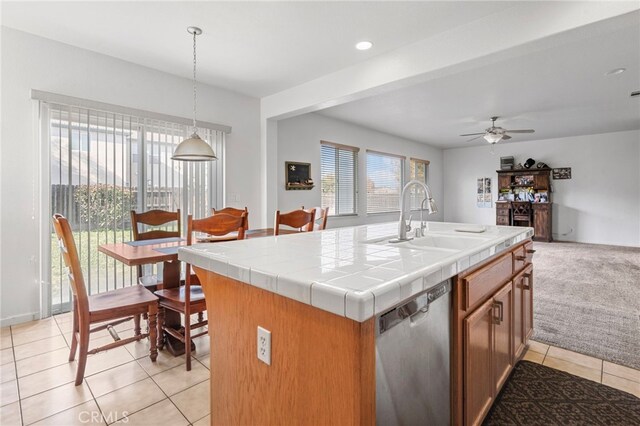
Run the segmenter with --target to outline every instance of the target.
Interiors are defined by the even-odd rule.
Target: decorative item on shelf
[[[532,167],[535,163],[536,164],[535,160],[531,158],[528,158],[524,164],[524,168],[528,169]]]
[[[514,169],[519,170],[524,169],[524,165],[523,167],[522,163],[518,163],[514,168]]]
[[[537,168],[539,169],[543,169],[550,168],[546,163],[542,162],[538,162],[536,165]]]
[[[553,178],[554,180],[567,179],[571,179],[571,169],[570,167],[566,167],[564,168],[554,168],[553,171]]]
[[[506,157],[501,157],[500,160],[500,169],[503,170],[512,170],[514,166],[514,161],[515,161],[513,156],[510,156]]]
[[[197,134],[196,110],[197,100],[196,71],[196,36],[202,34],[202,30],[197,27],[188,27],[187,32],[193,35],[193,122],[192,135],[188,138],[182,141],[176,148],[172,156],[172,160],[188,161],[211,161],[217,159],[212,147]]]
[[[548,195],[548,193],[546,192],[538,192],[540,193],[535,194],[539,196],[539,202],[541,203],[545,203],[549,202]]]
[[[310,163],[290,162],[285,162],[286,178],[286,190],[309,190],[314,187],[314,183],[311,177]]]
[[[520,175],[514,177],[514,182],[515,186],[524,186],[533,185],[534,181],[534,176],[532,175]]]

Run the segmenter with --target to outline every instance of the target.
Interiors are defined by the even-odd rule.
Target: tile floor
[[[209,348],[207,336],[195,339],[197,351],[193,353],[192,371],[186,372],[184,356],[175,358],[160,350],[156,364],[148,358],[148,341],[136,342],[88,357],[84,383],[79,387],[74,386],[76,362],[68,363],[69,347],[71,339],[71,314],[63,314],[46,319],[0,329],[0,426],[25,425],[58,425],[63,426],[93,424],[166,425],[209,425]],[[92,334],[90,348],[113,341],[106,330]],[[132,321],[115,327],[121,338],[133,336]]]
[[[191,371],[186,373],[184,356],[175,358],[161,351],[155,364],[148,357],[148,342],[138,342],[88,357],[85,380],[81,386],[74,386],[75,362],[67,362],[71,322],[71,314],[62,314],[55,317],[0,329],[0,424],[4,426],[23,425],[127,424],[132,425],[154,425],[159,424],[200,426],[209,424],[209,354],[208,337],[204,336],[196,339],[197,349]],[[535,362],[623,390],[640,397],[640,371],[555,347],[532,341],[524,359]],[[110,335],[106,331],[92,334],[91,347],[110,341]],[[132,334],[132,322],[115,327],[123,338]]]

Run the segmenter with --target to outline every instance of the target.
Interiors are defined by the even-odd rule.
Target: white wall
[[[0,317],[2,325],[30,319],[40,311],[37,261],[39,254],[38,226],[42,214],[48,215],[49,211],[39,212],[37,195],[39,178],[37,158],[39,154],[34,103],[30,98],[30,89],[36,89],[177,116],[190,117],[192,113],[191,81],[104,55],[74,47],[11,29],[2,26],[1,42],[2,68],[2,105],[0,193],[1,208]],[[249,210],[257,212],[260,208],[260,159],[256,154],[260,148],[259,100],[224,90],[200,84],[199,88],[198,117],[203,120],[232,126],[233,131],[227,138],[226,173],[227,200],[229,205],[248,206]]]
[[[359,187],[358,200],[359,216],[333,217],[328,218],[328,227],[336,227],[397,220],[398,213],[366,215],[366,150],[369,149],[407,156],[405,176],[408,176],[408,158],[412,157],[429,160],[428,182],[439,209],[439,213],[429,217],[429,220],[442,220],[443,214],[442,150],[420,143],[400,138],[314,113],[310,113],[278,122],[277,183],[278,187],[277,206],[281,211],[298,210],[302,204],[306,207],[319,206],[321,201],[320,188],[320,141],[323,140],[360,148],[358,159],[358,179]],[[312,177],[316,185],[312,190],[302,190],[286,191],[285,186],[285,161],[307,162],[311,164]]]
[[[554,239],[590,243],[632,246],[640,246],[640,131],[621,132],[515,143],[511,142],[497,144],[492,155],[489,145],[484,146],[444,150],[444,163],[445,221],[489,224],[495,224],[495,208],[477,208],[475,201],[476,179],[480,177],[492,177],[493,200],[497,195],[497,172],[501,156],[514,156],[517,163],[523,163],[529,158],[544,162],[553,167],[572,167],[572,180],[552,180],[553,194],[553,225]]]

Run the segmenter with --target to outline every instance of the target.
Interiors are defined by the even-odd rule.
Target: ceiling
[[[192,42],[186,28],[192,25],[201,27],[205,33],[198,38],[198,81],[257,97],[269,95],[344,68],[399,47],[487,16],[515,5],[510,2],[291,2],[12,2],[2,1],[2,25],[184,77],[191,78]],[[371,40],[375,46],[369,51],[358,51],[353,46],[360,40]]]
[[[482,131],[491,125],[489,117],[496,115],[501,117],[495,125],[508,129],[536,129],[534,134],[514,134],[512,139],[503,143],[640,129],[640,97],[630,98],[630,92],[640,89],[640,14],[636,12],[631,16],[614,18],[621,24],[600,22],[581,29],[580,36],[562,44],[547,40],[545,49],[519,56],[513,54],[511,59],[482,66],[419,84],[323,110],[321,114],[357,124],[383,132],[445,148],[452,148],[486,144],[482,138],[469,142],[458,135]],[[606,71],[624,66],[628,70],[620,75],[605,76]]]

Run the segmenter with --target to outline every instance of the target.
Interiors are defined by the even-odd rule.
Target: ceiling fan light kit
[[[467,134],[463,134],[459,136],[475,136],[467,141],[469,142],[482,137],[489,143],[493,145],[497,143],[502,140],[506,140],[511,139],[511,136],[506,133],[534,133],[534,129],[508,130],[498,126],[495,126],[495,121],[500,117],[496,116],[491,117],[492,125],[483,132],[477,133]]]
[[[483,137],[488,143],[493,144],[494,144],[502,140],[503,136],[502,134],[494,133],[486,133]]]

